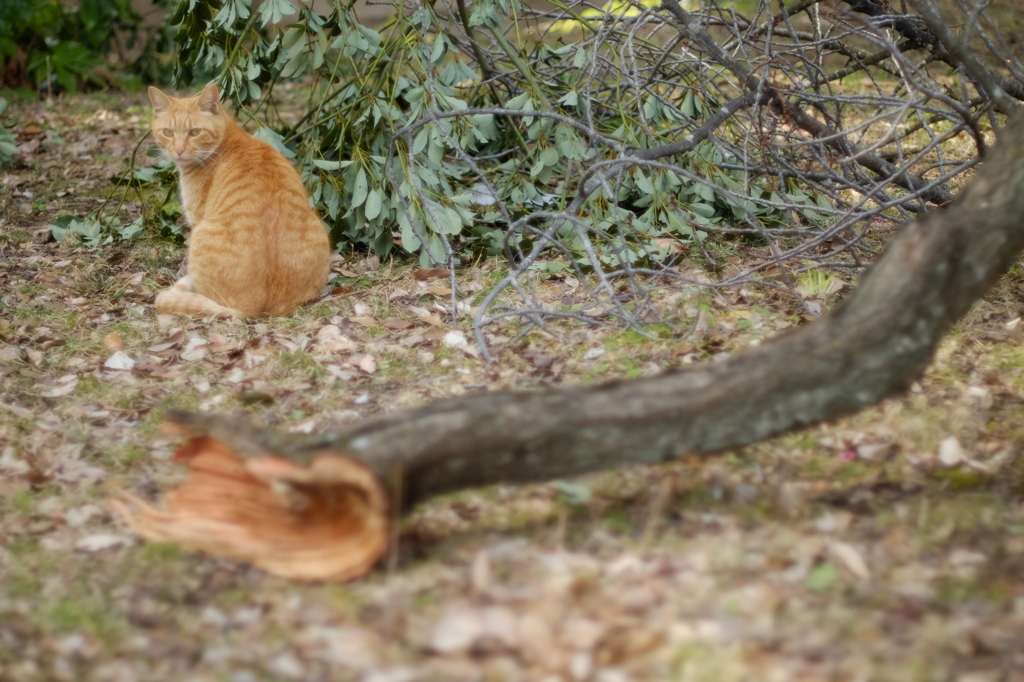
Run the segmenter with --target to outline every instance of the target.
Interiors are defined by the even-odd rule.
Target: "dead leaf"
[[[381,262],[379,257],[375,256],[371,256],[355,264],[355,269],[360,272],[369,274],[377,271],[380,267]]]
[[[125,353],[122,351],[117,351],[105,361],[104,366],[107,370],[124,371],[131,370],[135,365],[135,361]]]
[[[431,341],[444,339],[448,333],[442,328],[436,327],[430,329],[422,334],[422,338],[426,340],[431,340]]]
[[[484,626],[482,614],[479,610],[471,609],[460,609],[444,616],[435,626],[430,638],[429,648],[439,654],[450,654],[469,650],[484,635]]]
[[[551,367],[556,358],[554,355],[540,351],[528,351],[523,354],[524,358],[532,362],[535,367],[540,370],[545,370]]]
[[[209,334],[208,344],[211,352],[217,353],[228,352],[241,349],[241,345],[236,341],[225,335],[220,333],[213,332]]]
[[[79,380],[78,375],[65,375],[56,380],[52,387],[41,392],[42,397],[56,398],[68,395],[74,391],[78,384]]]
[[[198,361],[203,359],[207,356],[208,343],[206,339],[198,336],[193,336],[187,342],[180,358],[185,361],[192,362]]]
[[[951,467],[955,466],[964,461],[965,457],[961,446],[958,440],[955,436],[949,436],[941,440],[938,451],[938,459],[944,466]]]
[[[446,278],[451,276],[451,270],[444,268],[429,269],[417,268],[413,273],[414,280],[423,281],[436,278]]]
[[[5,476],[18,476],[26,474],[31,470],[31,466],[28,462],[21,458],[16,456],[13,446],[6,446],[0,456],[0,472],[3,472]]]
[[[452,293],[452,289],[448,287],[434,286],[432,285],[427,287],[428,292],[440,296],[450,296]]]
[[[667,249],[674,253],[682,253],[689,250],[689,245],[683,243],[676,239],[662,238],[655,238],[653,241],[657,247]]]
[[[408,329],[414,326],[412,322],[396,318],[388,318],[381,324],[386,328],[397,330],[399,331]]]
[[[461,331],[455,330],[449,332],[445,335],[443,344],[447,347],[461,350],[465,350],[468,345],[468,342],[465,336]]]
[[[26,419],[34,417],[34,413],[30,410],[19,405],[0,402],[0,409],[3,409],[11,413],[20,418]]]
[[[94,504],[85,504],[68,510],[64,515],[65,523],[70,527],[74,528],[83,525],[95,516],[103,513],[103,510],[98,506]]]
[[[345,337],[340,327],[334,324],[327,324],[320,328],[315,335],[318,342],[321,343],[327,343],[345,340]]]
[[[367,316],[357,316],[349,318],[349,321],[367,327],[376,327],[381,325],[376,318]]]
[[[132,538],[126,536],[108,533],[99,533],[83,537],[75,543],[75,549],[91,553],[121,546],[128,546],[133,544]]]
[[[371,355],[367,354],[360,359],[358,366],[360,370],[368,374],[374,374],[377,370],[377,363],[375,358]]]
[[[103,338],[104,345],[108,350],[112,352],[121,350],[123,346],[123,339],[117,331],[112,331]]]
[[[440,328],[446,326],[438,314],[429,311],[423,308],[415,306],[411,306],[407,309],[418,318],[432,326]]]
[[[860,551],[850,544],[839,541],[833,541],[828,548],[830,553],[835,557],[853,574],[858,578],[864,580],[868,580],[871,576],[870,571],[864,558]]]

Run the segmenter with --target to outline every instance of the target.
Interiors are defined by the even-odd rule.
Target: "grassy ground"
[[[424,505],[404,524],[396,563],[348,585],[295,585],[236,563],[137,540],[109,511],[104,501],[119,488],[154,498],[181,477],[168,460],[175,443],[158,432],[168,407],[239,413],[289,431],[315,431],[465,392],[586,382],[650,374],[733,351],[803,322],[790,302],[771,293],[744,290],[713,296],[690,290],[657,292],[663,309],[700,322],[688,336],[652,326],[649,339],[635,333],[565,327],[561,338],[530,337],[489,365],[451,346],[422,317],[447,300],[441,281],[418,281],[409,264],[346,258],[335,263],[336,293],[288,318],[249,323],[157,319],[152,307],[154,293],[174,280],[183,252],[179,242],[150,238],[93,249],[50,241],[47,224],[60,213],[84,214],[100,204],[146,122],[140,97],[107,95],[14,107],[24,155],[0,180],[0,680],[498,680],[688,681],[805,680],[1024,680],[1024,467],[1016,459],[1024,422],[1021,272],[1012,273],[944,342],[932,370],[906,396],[844,421],[708,460],[684,457],[671,465],[614,472],[569,482],[468,492]],[[483,263],[459,273],[460,284],[474,296],[496,279],[498,265]],[[836,282],[807,278],[804,290],[828,307]],[[572,281],[554,278],[536,283],[554,298],[572,295]],[[110,368],[118,352],[135,362],[131,370]],[[129,201],[124,217],[135,218],[141,206]]]

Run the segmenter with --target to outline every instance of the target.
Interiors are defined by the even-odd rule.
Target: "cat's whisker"
[[[200,166],[205,167],[209,163],[215,160],[221,156],[221,152],[218,150],[202,150],[196,153],[196,161]]]

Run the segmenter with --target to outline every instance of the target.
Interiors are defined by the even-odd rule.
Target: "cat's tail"
[[[170,314],[187,315],[199,317],[218,317],[241,318],[247,317],[242,311],[224,306],[201,294],[187,290],[177,285],[160,293],[155,300],[157,314]]]

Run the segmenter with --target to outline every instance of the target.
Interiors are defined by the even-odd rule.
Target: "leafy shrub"
[[[0,168],[6,167],[17,152],[17,146],[16,137],[2,122],[2,117],[8,105],[7,100],[0,97]]]
[[[787,221],[787,212],[769,201],[780,197],[767,183],[743,181],[741,172],[722,169],[730,154],[707,142],[671,161],[690,171],[682,175],[664,164],[638,165],[585,201],[586,230],[571,219],[552,222],[550,216],[564,210],[593,167],[615,162],[626,148],[648,148],[673,138],[683,122],[701,121],[720,104],[696,86],[699,75],[682,69],[671,74],[675,82],[644,99],[639,120],[631,102],[615,101],[613,90],[626,84],[628,73],[611,69],[595,78],[593,62],[609,57],[593,38],[544,40],[516,22],[523,9],[516,0],[481,0],[442,19],[429,3],[396,8],[395,16],[376,29],[360,24],[350,10],[340,4],[326,17],[286,0],[267,0],[255,11],[248,0],[180,0],[171,20],[179,48],[176,76],[182,86],[215,79],[244,119],[268,119],[255,132],[294,159],[336,241],[365,245],[380,256],[393,250],[396,236],[405,250],[419,254],[424,265],[443,262],[459,247],[514,256],[534,243],[540,223],[553,226],[574,256],[613,262],[640,262],[668,255],[665,238],[677,244],[703,239],[709,227],[752,215],[765,222]],[[306,113],[296,122],[275,117],[278,84],[292,79],[307,85]],[[509,26],[530,36],[514,47],[504,33]],[[298,10],[298,22],[286,27],[273,26],[283,15]],[[821,208],[812,193],[802,194],[808,208]],[[717,192],[701,179],[709,177],[727,189]],[[488,52],[479,49],[485,35]]]
[[[106,84],[96,69],[103,64],[124,68],[148,80],[162,80],[168,69],[160,64],[159,54],[170,46],[166,26],[158,26],[150,33],[143,30],[141,18],[128,0],[82,0],[74,4],[66,4],[58,0],[4,0],[4,11],[0,13],[0,56],[10,79],[22,69],[29,85],[39,88],[61,88],[74,93],[81,83]],[[134,48],[137,40],[145,40],[145,48],[129,62],[119,48]],[[117,38],[118,31],[128,39],[123,45]],[[9,82],[8,85],[23,85],[25,82]],[[158,5],[165,0],[153,0]]]

